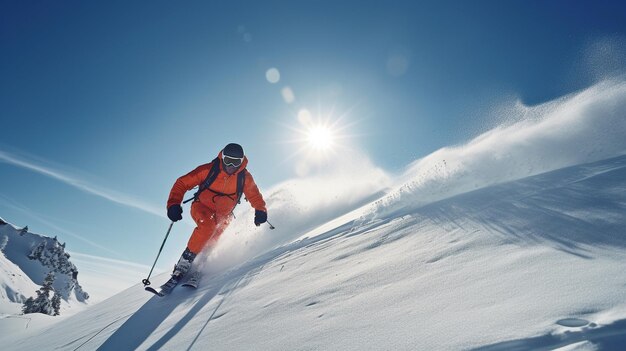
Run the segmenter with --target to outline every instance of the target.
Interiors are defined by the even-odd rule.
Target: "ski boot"
[[[167,282],[160,286],[158,290],[151,287],[146,287],[145,290],[149,291],[157,295],[162,296],[168,295],[181,281],[190,269],[192,263],[196,256],[196,255],[187,248],[183,253],[177,264],[175,265],[174,270],[170,278]]]
[[[187,273],[190,270],[192,262],[195,260],[196,255],[187,248],[186,249],[181,256],[174,268],[171,279],[174,279],[179,282]]]

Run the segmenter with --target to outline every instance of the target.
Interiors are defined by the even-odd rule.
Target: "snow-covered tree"
[[[35,298],[31,297],[26,300],[23,306],[22,310],[24,314],[33,313],[41,313],[50,315],[54,315],[54,310],[52,302],[50,299],[50,291],[54,291],[52,285],[54,281],[55,277],[54,272],[49,272],[44,281],[44,283],[40,289],[36,291],[37,296]],[[60,300],[59,303],[60,306]]]
[[[35,310],[34,301],[35,300],[33,297],[29,297],[24,303],[22,307],[22,311],[24,314],[33,313],[35,313],[33,311]]]
[[[58,292],[55,291],[54,295],[51,300],[51,304],[53,312],[53,315],[56,316],[60,314],[61,298],[61,297]]]
[[[42,240],[33,246],[28,256],[29,259],[38,261],[52,272],[67,276],[58,280],[67,282],[63,285],[58,281],[55,287],[57,291],[63,299],[67,300],[74,289],[78,301],[84,301],[88,299],[89,295],[83,291],[77,280],[78,272],[77,268],[70,260],[70,255],[65,250],[65,243],[60,243],[56,237],[55,238]]]

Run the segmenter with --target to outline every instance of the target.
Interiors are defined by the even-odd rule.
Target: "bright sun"
[[[347,113],[333,119],[333,111],[327,114],[320,113],[314,116],[309,110],[303,108],[297,114],[297,121],[300,127],[286,126],[292,130],[294,139],[286,142],[296,144],[289,159],[299,157],[300,159],[296,166],[299,174],[306,174],[310,166],[328,160],[330,156],[338,152],[338,149],[344,149],[348,147],[344,142],[352,136],[345,134],[345,130],[350,128],[353,124],[346,124],[344,119],[347,115]]]
[[[332,147],[334,138],[332,130],[330,128],[323,126],[315,126],[308,129],[307,134],[307,140],[310,147],[316,150],[321,151],[327,150]]]

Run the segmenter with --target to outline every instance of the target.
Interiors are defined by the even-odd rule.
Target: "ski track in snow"
[[[557,348],[617,350],[626,343],[626,303],[623,292],[626,276],[614,265],[625,262],[623,229],[624,219],[613,215],[626,207],[625,194],[609,190],[626,186],[626,156],[590,165],[570,168],[465,194],[429,205],[400,217],[364,224],[355,219],[321,235],[303,239],[272,250],[224,273],[205,277],[196,291],[177,287],[169,297],[149,297],[139,285],[40,332],[44,343],[31,339],[11,340],[17,351],[51,347],[64,350],[195,350],[213,346],[217,349],[290,349],[393,349],[552,350]],[[595,216],[580,216],[587,203],[600,204],[606,214],[602,223]],[[588,201],[563,203],[563,197],[585,187]],[[590,290],[573,291],[582,277]],[[552,229],[544,229],[551,220],[555,222]],[[163,281],[168,278],[161,274],[154,281]],[[611,171],[595,172],[610,165]],[[611,275],[611,279],[602,278],[600,272]],[[459,329],[451,335],[445,331]]]

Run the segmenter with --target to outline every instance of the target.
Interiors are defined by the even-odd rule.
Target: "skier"
[[[202,165],[185,175],[177,179],[171,190],[167,203],[167,217],[174,222],[181,220],[183,211],[181,205],[185,193],[198,185],[200,189],[195,193],[191,207],[191,216],[197,225],[192,233],[185,250],[178,261],[172,274],[173,281],[178,282],[189,271],[192,263],[197,255],[206,247],[214,247],[219,238],[231,221],[233,210],[240,200],[242,192],[255,210],[254,224],[258,226],[267,221],[267,212],[265,202],[252,176],[246,169],[248,161],[241,146],[234,143],[229,143],[224,148],[212,162]]]

